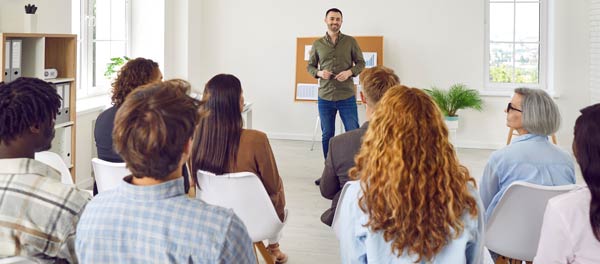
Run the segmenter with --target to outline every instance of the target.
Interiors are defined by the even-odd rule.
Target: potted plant
[[[478,90],[470,89],[464,84],[453,84],[448,90],[433,87],[425,90],[432,98],[436,103],[445,117],[446,123],[451,134],[451,141],[454,141],[455,134],[458,127],[458,116],[457,111],[463,109],[469,109],[469,108],[481,111],[483,106],[483,101],[480,96]]]
[[[113,79],[115,74],[117,73],[121,66],[125,64],[126,62],[130,60],[130,58],[126,56],[122,56],[124,57],[114,57],[110,59],[110,63],[107,63],[107,67],[105,72],[104,75],[109,80]]]

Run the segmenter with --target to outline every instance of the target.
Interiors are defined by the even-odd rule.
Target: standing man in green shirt
[[[311,48],[307,69],[312,76],[319,79],[318,102],[319,115],[321,123],[323,156],[327,157],[329,142],[335,131],[335,117],[338,110],[344,126],[346,132],[359,127],[354,83],[352,77],[359,75],[366,65],[360,48],[356,40],[352,37],[341,33],[340,31],[343,20],[342,12],[336,8],[332,8],[326,11],[325,22],[328,29],[325,36],[315,41]],[[319,179],[314,182],[319,185]]]

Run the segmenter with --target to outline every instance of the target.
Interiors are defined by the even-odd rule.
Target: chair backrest
[[[39,263],[31,259],[26,257],[20,256],[12,256],[14,257],[1,258],[0,260],[0,264],[24,264]]]
[[[339,235],[341,231],[339,225],[337,224],[339,220],[338,213],[339,212],[338,209],[341,208],[341,205],[346,191],[350,183],[354,181],[349,181],[347,182],[346,182],[341,191],[338,202],[336,206],[336,209],[332,223],[332,227],[337,238],[339,239],[340,237]]]
[[[74,183],[69,169],[60,155],[56,153],[49,151],[43,151],[41,152],[36,152],[34,159],[46,164],[51,167],[57,170],[61,173],[61,183],[69,185],[73,185]]]
[[[200,187],[197,198],[211,204],[233,209],[236,215],[243,221],[246,226],[251,239],[256,242],[275,237],[283,227],[287,218],[287,209],[284,222],[281,222],[269,197],[261,181],[254,173],[248,172],[231,173],[220,175],[216,175],[209,172],[199,170],[197,174]]]
[[[570,191],[577,187],[577,185],[545,186],[522,182],[517,181],[512,183],[501,198],[487,222],[485,230],[485,246],[492,251],[506,257],[527,261],[532,261],[536,254],[544,214],[546,205],[549,199],[553,197]]]
[[[109,162],[96,158],[92,158],[92,165],[94,173],[96,184],[97,182],[98,193],[115,188],[124,177],[131,174],[129,170],[126,167],[125,163],[117,163]]]

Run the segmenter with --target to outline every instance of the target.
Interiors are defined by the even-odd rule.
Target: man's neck
[[[328,35],[332,41],[332,42],[336,43],[334,42],[338,39],[340,32],[338,31],[339,32],[334,32],[328,31]]]
[[[22,146],[13,141],[13,145],[12,143],[9,147],[3,143],[0,144],[0,159],[26,158],[34,159],[34,155],[35,153],[34,151],[30,149],[25,147],[20,147]]]
[[[148,186],[160,184],[168,181],[176,179],[183,176],[182,175],[181,166],[178,167],[181,169],[178,169],[168,175],[166,178],[162,179],[156,179],[152,177],[147,176],[139,177],[132,177],[132,179],[131,183],[134,185],[144,186]]]

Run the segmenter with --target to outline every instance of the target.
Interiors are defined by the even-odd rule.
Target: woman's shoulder
[[[253,143],[263,143],[268,140],[267,139],[267,135],[263,132],[258,130],[250,129],[242,129],[241,136],[241,142],[245,141]]]

